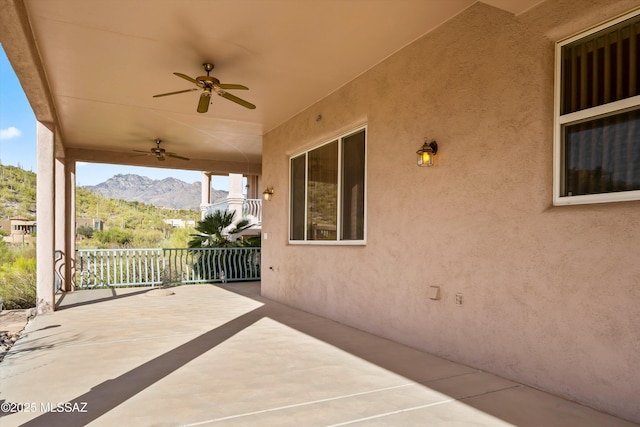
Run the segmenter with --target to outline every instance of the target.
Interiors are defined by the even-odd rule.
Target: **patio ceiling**
[[[78,160],[201,170],[255,172],[260,170],[263,135],[372,67],[390,55],[472,5],[476,0],[245,0],[118,0],[106,1],[66,0],[1,0],[4,18],[0,18],[0,39],[39,120],[57,125],[66,155]],[[203,62],[215,64],[212,74],[223,83],[236,83],[248,86],[250,91],[230,91],[256,105],[253,111],[217,96],[206,114],[195,112],[200,91],[153,99],[154,94],[189,89],[194,86],[171,73],[180,72],[192,77],[203,75]],[[176,159],[159,162],[151,156],[132,157],[132,150],[149,150],[155,138],[161,138],[165,149],[193,159],[189,162]],[[484,2],[517,14],[537,4],[540,0],[485,0]]]

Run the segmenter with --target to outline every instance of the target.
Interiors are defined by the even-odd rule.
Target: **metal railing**
[[[244,217],[250,217],[254,218],[257,222],[262,223],[262,199],[245,199],[243,203],[243,208],[242,212]]]
[[[228,210],[229,204],[228,200],[227,199],[223,199],[213,203],[208,206],[206,212],[207,215],[212,214],[217,211],[224,211]]]
[[[63,280],[63,275],[61,271],[64,267],[64,264],[62,263],[63,257],[63,252],[57,249],[54,253],[54,292],[57,293],[59,292],[62,286]]]
[[[92,249],[78,250],[76,260],[76,288],[131,286],[152,286],[171,283],[203,283],[260,280],[260,248],[149,248],[145,249]]]
[[[262,199],[244,199],[242,206],[242,213],[243,217],[252,219],[252,222],[262,223]],[[229,209],[229,202],[225,199],[204,207],[205,216],[210,215],[218,211],[225,211]]]

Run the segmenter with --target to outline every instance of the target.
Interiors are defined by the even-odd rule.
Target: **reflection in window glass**
[[[565,149],[566,169],[564,196],[571,196],[640,190],[640,110],[624,113],[565,127]]]
[[[295,158],[291,159],[291,196],[292,200],[300,200],[304,201],[305,197],[305,155],[302,155]],[[304,203],[291,203],[291,208],[290,235],[292,240],[304,240],[305,220],[305,207]]]
[[[337,240],[337,202],[338,180],[338,142],[334,141],[308,153],[307,219],[307,240]]]
[[[365,169],[365,136],[363,131],[361,131],[345,138],[344,137],[342,149],[342,230],[341,240],[364,240],[364,191]]]
[[[319,242],[348,241],[358,244],[364,243],[366,234],[365,220],[366,214],[366,195],[365,182],[366,160],[365,149],[366,129],[362,128],[290,159],[290,226],[289,237],[291,241],[315,241]]]

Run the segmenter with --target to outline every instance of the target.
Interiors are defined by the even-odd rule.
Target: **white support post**
[[[55,158],[54,133],[43,124],[37,121],[37,194],[36,198],[37,208],[36,218],[37,222],[36,259],[36,295],[37,299],[36,310],[38,314],[53,312],[55,310],[54,275],[55,237],[54,229],[55,205]]]
[[[206,172],[202,171],[201,196],[201,206],[200,204],[201,212],[201,219],[204,219],[206,212],[208,208],[211,203],[211,173]]]
[[[243,174],[229,174],[229,193],[227,198],[228,204],[228,210],[235,213],[233,226],[242,219],[243,215],[242,216],[243,205],[245,198],[242,190],[243,178]]]

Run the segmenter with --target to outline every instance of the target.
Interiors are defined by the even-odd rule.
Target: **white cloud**
[[[6,140],[11,139],[17,137],[21,135],[21,131],[18,128],[14,127],[9,127],[5,129],[0,129],[0,140]]]

